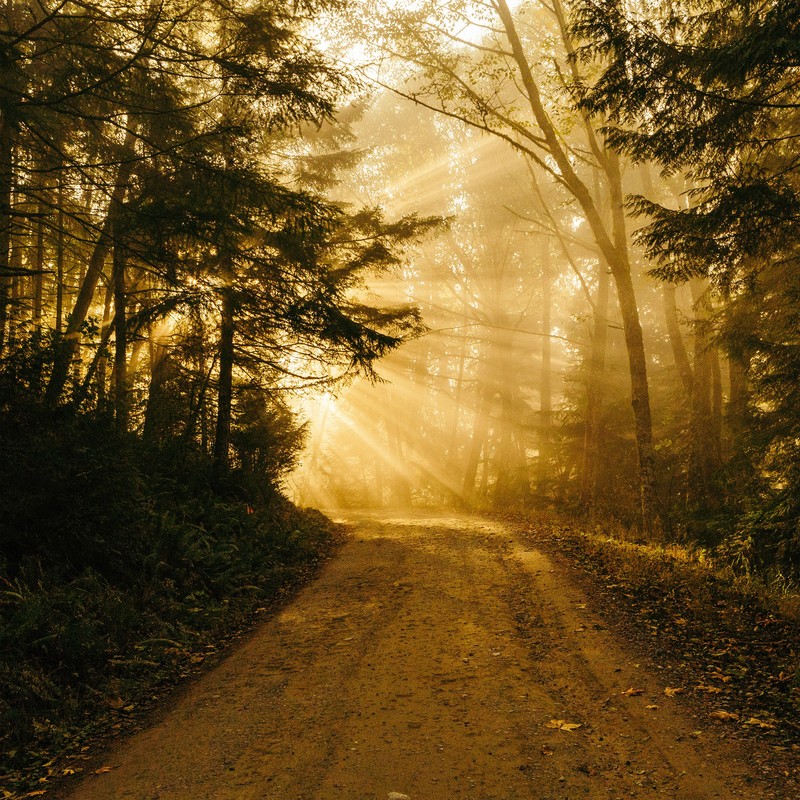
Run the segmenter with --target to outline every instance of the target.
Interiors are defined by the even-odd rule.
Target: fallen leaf
[[[37,797],[46,794],[48,790],[35,790],[30,792],[23,796],[24,798]]]
[[[646,711],[647,710],[656,710],[658,709],[658,705],[652,704],[645,706]]]
[[[640,695],[644,693],[644,689],[638,688],[630,688],[620,693],[625,696],[635,696]]]
[[[571,732],[581,727],[583,724],[567,722],[563,720],[552,719],[546,726],[548,728]]]
[[[101,775],[99,774],[104,774],[110,772],[113,768],[113,766],[109,766],[107,765],[94,770],[94,774]]]
[[[740,719],[739,715],[734,713],[721,710],[718,710],[711,712],[709,716],[715,719],[723,720],[725,721],[734,720],[738,721]]]
[[[708,693],[721,693],[721,688],[704,684],[700,684],[694,687],[698,691],[702,691]]]
[[[718,671],[713,673],[708,676],[713,679],[722,681],[723,683],[727,683],[731,681],[731,677],[724,674]]]
[[[775,729],[776,726],[774,724],[752,717],[742,724],[761,728],[762,729]]]
[[[554,755],[554,751],[549,747],[546,744],[542,746],[541,751],[544,756],[552,756]]]
[[[665,687],[664,694],[670,697],[672,697],[676,695],[681,694],[685,691],[683,687]]]

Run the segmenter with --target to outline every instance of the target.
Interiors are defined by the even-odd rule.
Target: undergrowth
[[[295,509],[270,483],[241,472],[218,477],[207,462],[173,445],[146,447],[135,437],[118,437],[102,419],[74,417],[56,419],[31,412],[15,412],[0,419],[0,659],[0,797],[31,787],[53,755],[74,752],[86,738],[118,724],[161,684],[171,684],[280,591],[315,566],[337,539],[333,525],[319,513]]]

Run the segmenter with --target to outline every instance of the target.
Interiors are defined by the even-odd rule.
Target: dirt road
[[[348,542],[314,582],[215,669],[196,682],[158,724],[123,743],[107,757],[108,772],[86,778],[70,800],[402,800],[559,800],[643,798],[682,800],[785,797],[778,787],[762,785],[737,745],[720,740],[718,730],[691,717],[655,667],[640,663],[605,628],[603,618],[543,553],[523,547],[501,524],[474,518],[396,518],[387,515],[358,518]]]

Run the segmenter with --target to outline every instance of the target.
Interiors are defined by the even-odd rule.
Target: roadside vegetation
[[[388,221],[377,206],[345,205],[330,195],[338,175],[358,162],[347,123],[356,82],[316,50],[308,28],[337,4],[314,0],[300,4],[168,0],[164,3],[86,2],[4,3],[0,16],[0,792],[47,792],[45,777],[88,738],[136,712],[159,685],[170,684],[316,566],[336,541],[334,527],[317,512],[299,510],[282,495],[282,480],[304,446],[304,429],[292,405],[303,392],[336,386],[358,375],[374,376],[373,364],[421,326],[414,308],[363,297],[367,278],[399,268],[406,246],[440,223],[410,216]]]
[[[699,726],[712,726],[725,735],[763,737],[777,749],[800,752],[800,591],[777,574],[754,569],[738,557],[690,544],[656,544],[643,542],[641,536],[614,524],[588,526],[571,516],[544,512],[516,518],[515,522],[528,542],[547,549],[554,557],[582,569],[588,577],[586,587],[611,624],[669,675],[674,693],[688,696],[699,710]]]
[[[281,493],[289,474],[307,506],[442,507],[525,515],[544,508],[572,514],[591,532],[564,535],[564,550],[589,566],[619,599],[638,601],[645,635],[711,665],[745,694],[722,710],[767,733],[797,710],[797,598],[800,579],[800,190],[797,0],[675,0],[667,4],[612,0],[373,3],[333,0],[8,1],[0,8],[0,726],[1,787],[77,746],[95,725],[115,725],[142,706],[151,687],[172,681],[326,556],[337,535],[324,517],[292,506]]]
[[[190,673],[237,631],[247,627],[288,589],[311,574],[337,541],[336,528],[318,512],[297,510],[262,476],[237,469],[217,478],[210,460],[180,452],[172,442],[160,448],[145,446],[134,437],[116,435],[110,420],[64,415],[54,420],[28,408],[18,413],[3,412],[0,428],[0,480],[2,484],[2,558],[0,568],[0,786],[5,791],[48,787],[37,779],[82,769],[81,747],[107,732],[121,729],[149,703],[152,696]]]

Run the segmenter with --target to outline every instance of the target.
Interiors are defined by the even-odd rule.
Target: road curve
[[[354,516],[348,541],[317,578],[224,661],[190,686],[181,699],[152,727],[122,742],[106,757],[107,773],[86,776],[68,796],[71,800],[461,800],[570,800],[782,798],[773,787],[763,785],[742,755],[682,709],[679,697],[669,697],[659,669],[642,664],[604,626],[603,618],[543,553],[525,547],[501,523],[473,517],[383,515]]]

